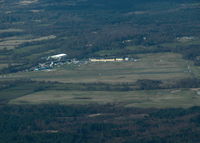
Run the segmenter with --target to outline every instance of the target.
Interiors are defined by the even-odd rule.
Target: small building
[[[128,61],[129,61],[129,58],[127,57],[123,60]]]

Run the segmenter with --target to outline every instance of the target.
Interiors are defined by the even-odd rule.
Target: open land
[[[20,72],[6,75],[6,79],[1,77],[1,80],[10,79],[31,78],[32,80],[49,81],[56,81],[66,83],[83,83],[100,82],[113,83],[118,82],[116,83],[123,82],[133,82],[139,79],[155,79],[159,80],[178,79],[196,76],[198,75],[198,71],[191,61],[189,61],[182,59],[181,55],[172,53],[159,53],[157,54],[142,54],[138,55],[138,61],[134,62],[133,61],[127,62],[109,62],[103,63],[99,62],[75,65],[69,64],[64,65],[51,71],[25,72]],[[188,65],[190,69],[191,67],[191,71],[188,70]]]

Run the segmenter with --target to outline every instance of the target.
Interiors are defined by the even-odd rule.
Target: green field
[[[193,66],[192,62],[182,59],[181,55],[172,53],[160,53],[156,54],[143,54],[137,55],[140,59],[136,62],[131,61],[127,62],[118,62],[112,63],[114,62],[100,63],[92,63],[76,65],[69,65],[67,64],[59,68],[57,68],[49,72],[45,71],[31,72],[19,72],[14,74],[10,74],[6,76],[7,79],[24,78],[30,78],[34,80],[47,81],[55,81],[69,83],[74,83],[103,82],[107,82],[111,83],[115,82],[119,83],[120,82],[133,82],[139,79],[157,79],[162,80],[175,79],[179,79],[183,78],[192,77],[195,75],[198,75],[197,67]],[[188,67],[189,66],[192,72],[189,72]],[[1,78],[1,80],[5,80],[5,78]]]
[[[19,85],[19,87],[14,87],[10,89],[1,90],[1,100],[3,103],[18,104],[47,104],[51,103],[66,104],[105,104],[109,103],[122,105],[126,107],[153,107],[157,108],[174,107],[183,107],[200,106],[200,97],[199,93],[200,89],[177,89],[149,90],[122,91],[116,90],[110,91],[106,89],[88,87],[88,89],[84,89],[77,83],[101,83],[99,82],[108,83],[113,83],[117,84],[129,82],[132,83],[139,79],[148,79],[168,81],[173,81],[186,78],[191,78],[199,75],[199,67],[194,66],[192,62],[182,59],[181,54],[167,53],[158,53],[156,54],[143,54],[137,55],[139,61],[135,62],[134,61],[122,62],[92,63],[82,64],[66,64],[61,67],[57,67],[51,71],[25,72],[20,72],[1,76],[1,81],[6,80],[24,79],[25,78],[42,81],[56,81],[70,84],[75,83],[77,87],[69,89],[69,85],[66,86],[66,90],[63,84],[63,87],[56,87],[56,83],[51,89],[43,89],[38,91],[35,84],[33,85]]]
[[[200,104],[200,94],[199,96],[200,89],[181,89],[177,90],[161,90],[139,91],[119,92],[113,91],[115,92],[105,91],[76,91],[50,90],[38,92],[30,94],[14,99],[9,102],[11,104],[47,104],[52,103],[57,104],[68,104],[66,105],[75,104],[107,104],[109,103],[114,104],[118,104],[127,107],[145,107],[143,108],[151,107],[155,108],[178,107],[183,107],[185,108],[193,106],[199,106]]]

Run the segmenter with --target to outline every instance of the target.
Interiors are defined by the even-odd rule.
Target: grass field
[[[6,79],[7,78],[30,78],[34,80],[55,81],[68,83],[87,82],[133,82],[139,79],[158,79],[162,80],[173,79],[177,79],[191,77],[198,73],[198,70],[192,64],[192,62],[182,59],[181,55],[172,53],[159,53],[157,54],[148,54],[136,55],[140,58],[137,62],[129,61],[131,62],[101,63],[92,63],[76,65],[65,65],[61,67],[49,72],[45,71],[31,72],[21,72],[13,74],[7,75]],[[188,65],[190,66],[192,72],[189,72]],[[3,80],[3,78],[0,79]]]
[[[177,107],[183,107],[185,108],[193,106],[200,106],[200,94],[199,96],[200,89],[180,89],[178,90],[161,90],[139,91],[120,92],[100,91],[66,91],[60,90],[56,91],[54,90],[50,90],[38,92],[24,96],[14,99],[9,102],[11,104],[47,104],[51,103],[64,104],[70,105],[71,104],[107,104],[109,103],[114,104],[118,104],[127,107],[141,107],[145,108],[150,107],[156,108]]]
[[[8,67],[8,64],[0,64],[0,69],[2,69]]]

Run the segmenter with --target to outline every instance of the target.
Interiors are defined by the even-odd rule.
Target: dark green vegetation
[[[0,143],[94,143],[200,143],[200,93],[200,11],[200,0],[24,0],[0,0]],[[81,60],[93,57],[99,58],[130,57],[137,58],[138,62],[104,63],[94,63],[75,65],[64,65],[49,72],[45,71],[34,72],[26,70],[44,61],[44,57],[65,52],[69,58],[75,58]]]
[[[9,143],[14,141],[16,143],[42,143],[46,142],[51,143],[89,143],[93,142],[98,143],[169,143],[200,143],[200,107],[195,107],[187,109],[148,109],[126,108],[120,107],[113,105],[107,105],[101,106],[97,105],[87,106],[70,106],[48,105],[42,105],[40,106],[0,106],[0,110],[1,114],[0,119],[0,143]]]

